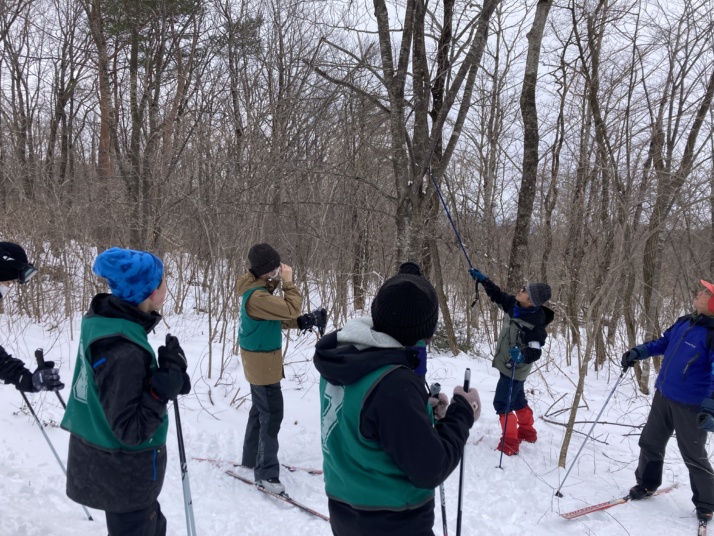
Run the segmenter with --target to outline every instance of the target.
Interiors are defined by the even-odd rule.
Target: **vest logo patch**
[[[337,413],[341,410],[344,402],[344,386],[336,386],[327,382],[324,393],[327,404],[321,416],[321,436],[322,448],[325,453],[329,453],[329,449],[327,443],[330,434],[337,424],[338,417]]]
[[[88,387],[87,364],[82,343],[80,340],[78,360],[79,358],[80,368],[79,373],[74,385],[74,396],[77,401],[86,404],[88,403]]]

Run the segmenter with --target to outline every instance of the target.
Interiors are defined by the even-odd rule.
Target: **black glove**
[[[32,375],[32,380],[36,391],[58,391],[64,388],[64,384],[60,380],[59,372],[53,361],[45,361],[43,367],[38,367]]]
[[[697,416],[697,427],[708,432],[714,432],[714,399],[710,398],[705,398],[701,405],[701,409]]]
[[[523,352],[524,358],[524,364],[531,364],[536,361],[541,357],[542,352],[540,348],[526,347]]]
[[[54,365],[54,361],[46,361],[42,367],[38,367],[32,374],[27,370],[24,371],[16,383],[16,388],[23,392],[58,391],[64,388],[64,384],[60,380],[58,369]]]
[[[33,374],[29,370],[25,369],[21,374],[17,380],[13,382],[18,390],[22,392],[30,393],[37,392],[34,386],[33,381]]]
[[[167,333],[165,342],[165,346],[160,346],[158,350],[158,358],[159,368],[163,369],[174,368],[185,374],[187,368],[187,361],[184,352],[179,343],[178,338]]]
[[[304,332],[311,329],[313,327],[317,327],[320,334],[320,336],[324,335],[327,316],[326,310],[323,308],[309,312],[296,318],[299,329]]]
[[[189,376],[187,373],[183,373],[183,384],[181,390],[178,394],[183,395],[189,394],[191,391],[192,384]]]
[[[182,372],[175,368],[160,368],[151,376],[151,390],[157,398],[164,402],[175,399],[180,394],[189,394],[191,387],[191,382],[188,374]]]
[[[622,356],[621,360],[621,364],[624,373],[629,367],[633,366],[635,361],[645,359],[649,356],[647,349],[644,345],[639,345],[625,352]]]

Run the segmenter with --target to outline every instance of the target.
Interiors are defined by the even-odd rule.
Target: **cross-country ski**
[[[628,494],[626,496],[583,508],[573,511],[559,514],[566,519],[572,519],[595,512],[605,510],[624,503],[632,502],[632,497]],[[653,497],[667,493],[677,488],[677,486],[669,486],[657,490],[650,496]]]
[[[329,517],[299,502],[292,498],[286,493],[275,493],[268,490],[261,486],[257,485],[254,481],[231,470],[227,470],[224,472],[228,475],[245,483],[256,487],[256,489],[276,499],[280,500],[298,508],[299,509],[305,512],[321,519],[329,522]]]

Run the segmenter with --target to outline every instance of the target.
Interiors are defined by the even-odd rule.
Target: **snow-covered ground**
[[[566,471],[556,467],[565,427],[544,422],[543,416],[560,423],[566,422],[570,405],[577,380],[576,366],[567,367],[558,341],[550,341],[548,351],[526,384],[540,439],[536,444],[522,444],[520,456],[504,457],[501,469],[497,468],[500,453],[494,450],[501,432],[491,404],[498,374],[484,355],[431,355],[427,380],[440,382],[446,394],[463,381],[465,368],[472,368],[472,386],[478,387],[484,407],[481,419],[474,425],[466,448],[462,535],[629,535],[694,535],[696,527],[688,475],[674,440],[669,444],[663,485],[679,484],[674,492],[639,503],[622,505],[568,522],[558,514],[621,496],[634,484],[639,429],[628,426],[644,424],[650,399],[638,393],[631,372],[622,380],[587,445],[563,487],[564,499],[553,497]],[[250,401],[238,402],[249,390],[236,355],[227,364],[228,379],[216,385],[219,358],[214,356],[213,379],[207,380],[208,324],[199,317],[168,318],[149,339],[158,348],[170,326],[186,351],[194,381],[193,392],[179,401],[197,529],[199,536],[250,535],[331,535],[329,524],[270,497],[231,477],[210,463],[194,461],[193,456],[239,461]],[[65,477],[30,414],[22,410],[22,397],[12,386],[0,386],[0,536],[50,535],[65,536],[106,536],[103,513],[92,511],[95,521],[86,521],[82,508],[64,496]],[[286,357],[285,416],[280,435],[280,456],[282,463],[321,468],[318,374],[310,362],[316,335],[292,336]],[[39,326],[5,318],[0,319],[0,341],[10,353],[31,364],[34,348],[45,346],[46,358],[61,361],[61,374],[68,384],[75,361],[79,320],[58,327]],[[173,411],[170,407],[169,465],[160,503],[169,521],[168,535],[187,534]],[[619,369],[597,373],[591,371],[586,383],[587,394],[578,414],[578,431],[570,445],[568,460],[570,464],[619,375]],[[327,506],[322,477],[285,471],[280,476],[292,497],[327,515]],[[30,398],[62,460],[66,459],[68,434],[57,426],[63,411],[54,394],[32,394]],[[445,483],[449,534],[456,534],[459,469]],[[441,516],[437,493],[435,533],[441,533]]]

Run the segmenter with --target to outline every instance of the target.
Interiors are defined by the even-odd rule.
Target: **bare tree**
[[[528,51],[526,60],[520,101],[524,132],[522,178],[519,192],[518,207],[509,263],[508,287],[515,288],[523,279],[523,268],[527,255],[531,218],[536,190],[539,162],[539,129],[536,99],[536,90],[541,47],[547,18],[552,4],[552,0],[538,0],[532,27],[527,35],[528,43]]]

